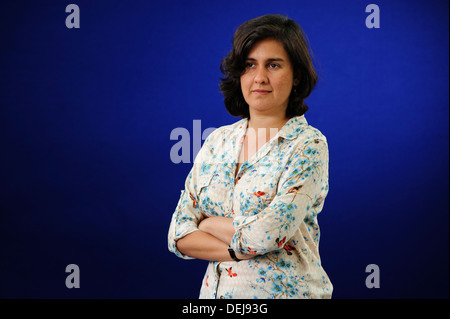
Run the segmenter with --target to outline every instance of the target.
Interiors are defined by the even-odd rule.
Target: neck
[[[255,138],[255,142],[259,145],[258,143],[262,143],[266,142],[275,136],[286,123],[289,120],[283,112],[282,114],[275,116],[274,115],[250,114],[250,118],[248,124],[247,135],[251,137]]]
[[[276,115],[278,116],[270,115],[271,116],[256,114],[251,114],[248,123],[248,127],[256,130],[259,129],[264,128],[266,129],[275,128],[279,130],[284,126],[289,119],[284,114]]]

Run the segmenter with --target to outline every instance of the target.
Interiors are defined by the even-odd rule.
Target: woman
[[[311,92],[318,78],[311,62],[308,45],[298,24],[292,20],[280,15],[267,15],[244,22],[234,34],[232,50],[222,62],[221,69],[225,76],[220,82],[227,110],[234,116],[243,117],[239,122],[216,129],[205,141],[186,180],[185,187],[172,218],[168,236],[169,250],[183,258],[198,258],[210,261],[201,287],[200,298],[331,298],[333,288],[321,264],[318,250],[319,234],[317,215],[322,209],[328,190],[328,150],[326,138],[316,129],[307,124],[304,114],[307,110],[304,100]]]

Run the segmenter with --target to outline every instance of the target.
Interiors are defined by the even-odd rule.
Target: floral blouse
[[[168,249],[183,259],[192,259],[177,250],[176,241],[194,231],[203,218],[213,216],[233,217],[234,234],[231,244],[233,251],[245,254],[253,254],[254,258],[237,262],[233,261],[227,262],[210,261],[203,279],[199,298],[238,298],[242,299],[257,298],[331,298],[333,287],[321,264],[318,247],[320,235],[317,216],[321,212],[328,189],[328,148],[325,136],[318,130],[308,125],[304,116],[297,116],[289,120],[278,133],[241,166],[235,179],[235,173],[243,139],[247,129],[247,119],[219,128],[209,135],[201,149],[189,174],[172,218],[168,236]]]

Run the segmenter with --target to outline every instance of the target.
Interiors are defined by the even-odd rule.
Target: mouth
[[[251,92],[258,95],[265,95],[270,93],[273,91],[260,89],[254,89],[256,90],[252,90]]]

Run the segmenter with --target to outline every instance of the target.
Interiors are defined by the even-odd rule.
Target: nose
[[[267,72],[266,68],[262,67],[257,67],[255,71],[254,81],[258,84],[266,83],[267,85],[268,81]]]

